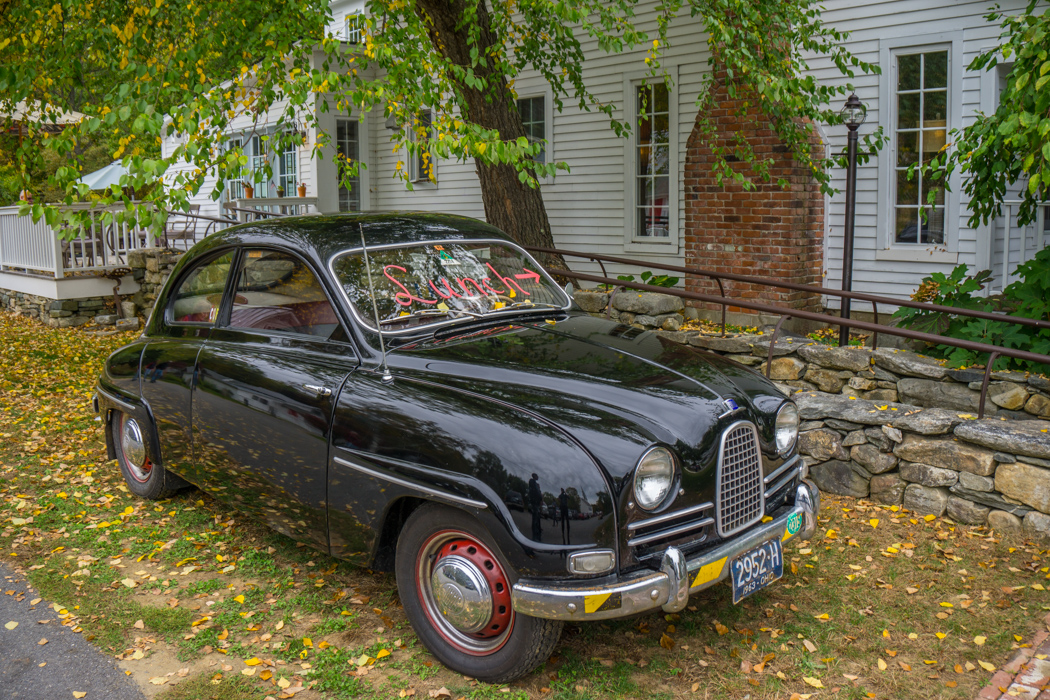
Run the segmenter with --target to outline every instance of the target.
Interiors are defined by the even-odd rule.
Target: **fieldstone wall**
[[[119,321],[114,310],[114,301],[112,296],[59,300],[8,290],[0,289],[0,307],[13,313],[38,319],[50,326],[60,328],[92,324],[100,326],[113,326]],[[134,315],[134,310],[130,309],[131,313],[129,317]]]
[[[140,290],[134,296],[134,300],[144,317],[148,318],[155,304],[157,297],[181,254],[165,248],[148,248],[129,252],[128,259],[129,266],[132,270],[134,279],[140,284]]]
[[[821,491],[899,505],[920,514],[947,515],[959,523],[1018,530],[1050,539],[1050,380],[1045,376],[1013,371],[992,372],[983,421],[977,418],[983,370],[957,370],[946,367],[943,361],[896,348],[834,347],[797,337],[782,337],[773,348],[770,376],[786,395],[793,395],[802,416],[799,449]],[[574,296],[581,309],[651,330],[663,338],[713,351],[764,373],[772,339],[767,335],[721,337],[680,330],[681,305],[674,296],[631,291],[609,294],[577,291]]]
[[[924,409],[911,405],[890,402],[882,403],[846,396],[803,391],[795,395],[803,421],[798,445],[818,486],[828,493],[870,498],[883,504],[900,505],[919,514],[946,515],[960,524],[987,525],[996,529],[1024,530],[1030,535],[1050,538],[1050,422],[1040,420],[1011,421],[1003,417],[978,420],[974,415],[941,408]]]
[[[85,298],[56,300],[0,288],[0,307],[16,314],[36,318],[53,327],[73,327],[78,326],[134,330],[141,326],[140,314],[148,318],[157,296],[180,255],[164,248],[150,248],[132,251],[128,255],[128,266],[132,271],[133,278],[140,283],[140,290],[131,296],[122,295],[120,314],[115,310],[113,295]]]

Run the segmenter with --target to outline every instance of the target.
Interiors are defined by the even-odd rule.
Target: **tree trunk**
[[[502,230],[518,243],[527,246],[554,247],[553,237],[540,190],[519,182],[517,170],[512,165],[488,165],[475,158],[475,164],[480,183],[487,222]],[[461,21],[465,8],[476,3],[476,22],[481,31],[477,49],[481,55],[488,55],[493,48],[502,52],[504,48],[492,28],[485,0],[417,0],[415,8],[428,23],[432,45],[448,60],[458,65],[469,67],[471,63],[467,24]],[[496,88],[488,90],[478,90],[460,82],[459,87],[465,98],[464,118],[485,128],[497,130],[503,140],[513,140],[527,135],[504,76],[490,65],[474,65],[474,74]],[[560,255],[535,254],[546,267],[568,268]]]

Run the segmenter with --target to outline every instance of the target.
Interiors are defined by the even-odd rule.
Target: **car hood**
[[[716,432],[711,430],[729,411],[733,402],[743,410],[735,416],[756,418],[775,409],[784,399],[767,380],[754,372],[714,354],[636,328],[604,319],[576,313],[553,320],[532,316],[497,325],[466,324],[459,333],[449,331],[395,348],[388,359],[392,370],[432,381],[534,414],[561,427],[594,456],[617,488],[630,473],[646,448],[656,443],[674,446],[687,470],[696,471],[711,463]]]

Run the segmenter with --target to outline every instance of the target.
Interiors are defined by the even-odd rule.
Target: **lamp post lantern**
[[[842,290],[848,292],[852,290],[852,279],[856,193],[856,185],[858,130],[866,116],[866,109],[855,93],[851,93],[840,113],[848,129],[847,152],[847,175],[842,274]],[[849,327],[843,324],[840,328],[839,347],[847,346],[849,342]],[[849,320],[850,316],[850,298],[843,298],[841,304],[841,318]]]

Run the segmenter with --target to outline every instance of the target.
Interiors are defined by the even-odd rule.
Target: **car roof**
[[[225,244],[260,244],[271,243],[284,244],[303,250],[310,250],[323,262],[342,250],[361,247],[361,230],[368,246],[408,244],[440,240],[510,239],[502,231],[477,219],[457,215],[417,212],[367,212],[359,213],[314,214],[302,216],[273,218],[232,227],[208,237],[209,248]]]

